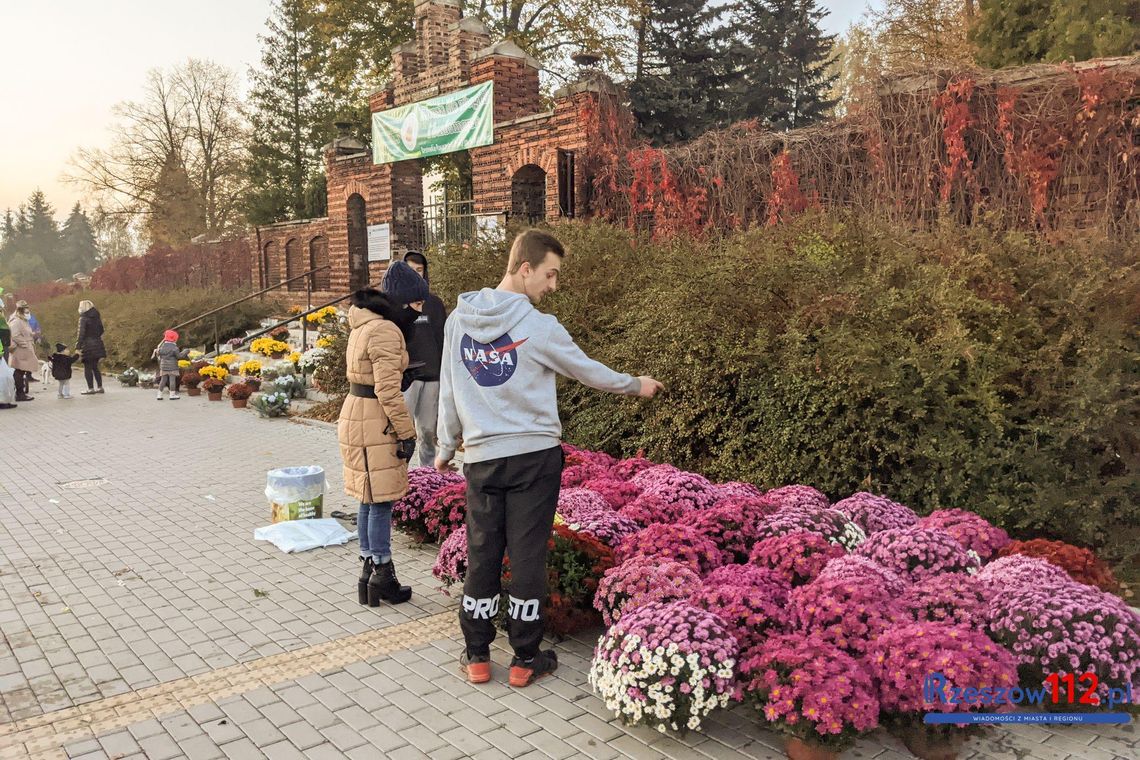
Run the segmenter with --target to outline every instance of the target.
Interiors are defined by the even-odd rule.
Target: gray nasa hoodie
[[[638,379],[612,370],[586,356],[555,317],[538,311],[526,296],[487,288],[460,295],[455,310],[446,321],[442,361],[438,426],[439,456],[450,462],[461,438],[464,445],[464,461],[474,463],[543,450],[560,444],[562,430],[557,408],[556,375],[561,374],[594,388],[620,394],[636,395],[641,387]]]

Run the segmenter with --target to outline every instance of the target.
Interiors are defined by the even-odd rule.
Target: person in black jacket
[[[55,352],[50,357],[52,375],[58,382],[58,389],[57,398],[68,399],[72,398],[70,390],[70,380],[72,376],[72,366],[80,357],[66,353],[66,345],[58,342],[55,346]]]
[[[441,299],[431,292],[422,304],[421,314],[413,326],[412,336],[407,346],[411,365],[423,364],[412,370],[412,382],[405,392],[406,405],[414,420],[417,433],[417,446],[411,466],[433,467],[436,450],[436,430],[439,400],[439,384],[445,323],[447,312]],[[428,261],[424,254],[414,251],[408,251],[403,260],[430,285]]]
[[[81,395],[104,394],[102,379],[98,363],[107,356],[103,340],[104,329],[100,314],[90,300],[82,300],[79,305],[80,314],[77,345],[84,368],[88,390],[82,392]]]

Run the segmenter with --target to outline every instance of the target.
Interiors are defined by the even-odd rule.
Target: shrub
[[[1012,534],[1058,538],[1093,547],[1113,536],[1121,547],[1135,545],[1140,534],[1140,449],[1130,431],[1140,410],[1133,365],[1140,337],[1134,330],[1140,286],[1139,249],[1086,234],[1047,242],[1029,235],[950,225],[928,231],[910,231],[873,220],[810,213],[781,226],[694,241],[681,238],[655,243],[605,224],[559,224],[554,231],[568,247],[561,289],[542,306],[558,316],[588,354],[620,370],[658,376],[678,402],[645,404],[565,382],[560,403],[567,440],[626,457],[643,448],[646,456],[718,479],[814,485],[833,499],[871,490],[926,510],[966,506]],[[433,285],[450,304],[458,292],[497,283],[505,260],[505,249],[477,245],[433,260]]]
[[[335,322],[326,327],[322,340],[327,341],[327,347],[322,349],[314,364],[313,379],[315,384],[322,392],[334,397],[342,397],[347,394],[349,385],[346,373],[346,353],[349,330],[346,323]]]
[[[245,294],[213,290],[180,289],[159,291],[142,290],[126,293],[117,293],[94,290],[32,304],[34,313],[43,327],[45,338],[52,344],[59,342],[74,346],[77,335],[79,299],[90,299],[99,310],[105,326],[104,342],[107,350],[107,364],[112,367],[141,366],[154,365],[151,355],[165,330],[239,298]],[[274,302],[254,299],[218,313],[218,335],[220,342],[241,337],[273,312]],[[212,344],[214,340],[213,319],[204,319],[182,328],[179,342],[184,347]]]

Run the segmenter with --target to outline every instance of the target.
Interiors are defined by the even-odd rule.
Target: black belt
[[[364,384],[350,383],[349,394],[354,396],[373,399],[377,398],[375,391],[374,386]]]

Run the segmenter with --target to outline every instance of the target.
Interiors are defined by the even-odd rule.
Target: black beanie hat
[[[406,305],[414,302],[427,300],[429,293],[427,282],[408,265],[402,261],[396,261],[389,266],[383,278],[381,286],[382,292],[399,305]]]
[[[56,352],[61,353],[66,349],[66,345],[62,343],[56,343],[55,346]]]

